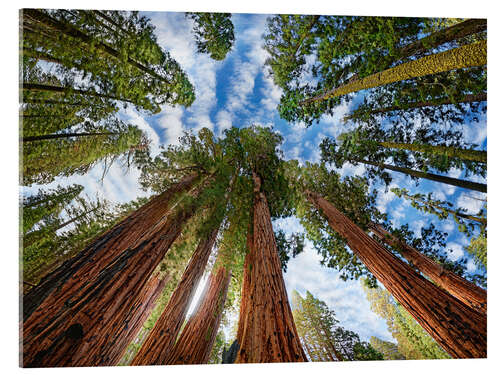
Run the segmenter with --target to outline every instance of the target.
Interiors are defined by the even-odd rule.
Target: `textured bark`
[[[487,294],[485,290],[450,271],[446,270],[440,265],[414,248],[397,238],[387,231],[382,225],[370,222],[369,229],[375,236],[389,245],[401,249],[401,255],[408,261],[413,264],[416,268],[442,288],[470,307],[475,309],[481,313],[486,315],[487,309]]]
[[[204,364],[208,363],[215,340],[220,324],[231,276],[231,271],[227,271],[224,267],[220,267],[216,274],[211,274],[207,282],[204,293],[191,317],[188,321],[173,349],[169,354],[166,364]]]
[[[392,148],[432,154],[446,156],[463,160],[468,160],[487,164],[487,151],[465,149],[461,148],[446,146],[437,146],[428,144],[408,143],[383,142],[379,142],[380,146],[387,148]]]
[[[261,179],[254,173],[253,229],[250,260],[244,270],[244,277],[248,277],[247,282],[242,292],[242,304],[240,312],[240,319],[243,319],[243,326],[239,330],[237,340],[240,346],[235,363],[299,362],[308,361],[299,339],[288,300],[279,259],[267,201],[265,195],[260,191]]]
[[[349,247],[371,272],[387,289],[392,295],[443,348],[454,358],[486,358],[486,316],[469,307],[413,270],[409,265],[397,258],[374,239],[369,236],[338,210],[330,203],[316,193],[306,191],[308,200],[321,212],[325,215],[332,229],[344,237]]]
[[[97,133],[83,132],[81,133],[64,133],[50,134],[35,136],[31,136],[19,138],[21,142],[28,142],[44,140],[53,139],[65,138],[76,137],[95,136],[110,135],[115,135],[119,133],[113,132],[103,132]]]
[[[403,105],[386,107],[372,110],[368,113],[372,114],[385,113],[398,110],[406,110],[418,108],[438,106],[445,105],[461,103],[471,103],[478,102],[487,101],[487,92],[476,94],[468,94],[457,100],[446,99],[442,100],[428,101],[424,101],[411,103],[407,103]],[[344,121],[353,119],[357,116],[354,114],[344,117]]]
[[[201,240],[190,260],[186,268],[178,285],[170,298],[169,302],[131,363],[131,365],[163,365],[167,364],[167,358],[174,345],[185,318],[193,297],[204,271],[213,246],[215,242],[219,228],[217,226],[206,239]]]
[[[401,48],[401,49],[395,52],[395,55],[401,58],[405,58],[417,54],[422,53],[446,43],[453,41],[481,32],[486,31],[487,27],[487,19],[469,19],[438,31],[424,38],[418,40]]]
[[[196,208],[196,201],[172,213],[173,197],[191,187],[198,178],[192,174],[165,192],[156,197],[99,237],[75,257],[66,262],[41,282],[26,301],[29,309],[23,328],[23,366],[28,367],[69,366],[94,366],[111,364],[109,354],[121,346],[126,347],[127,343],[123,340],[129,327],[125,324],[138,312],[131,309],[141,298],[141,293],[148,279],[181,231],[183,225],[193,214]],[[201,183],[194,191],[195,196],[203,188]]]
[[[135,303],[131,308],[131,312],[137,310],[137,313],[131,313],[131,320],[124,322],[128,327],[124,337],[120,338],[129,345],[131,341],[135,338],[152,311],[157,300],[171,277],[168,275],[161,277],[158,275],[153,275],[148,282],[143,291],[139,294],[142,298]],[[109,356],[110,358],[109,363],[111,365],[118,365],[126,350],[126,346],[116,346],[110,350]]]
[[[466,189],[473,190],[485,193],[487,192],[487,185],[485,184],[459,179],[446,176],[438,175],[431,173],[418,171],[413,169],[375,162],[364,160],[353,159],[353,161],[375,166],[380,168],[387,169],[397,172],[403,173],[414,177],[421,178],[451,185],[459,187]]]
[[[470,19],[435,32],[426,37],[409,44],[394,51],[392,55],[398,60],[401,60],[424,52],[438,47],[443,44],[463,38],[486,30],[487,28],[487,19]],[[360,77],[356,74],[348,80],[350,82],[356,80]]]
[[[424,57],[404,63],[388,69],[348,83],[337,88],[334,88],[314,97],[304,100],[298,104],[302,105],[313,102],[320,101],[339,96],[400,81],[448,71],[458,69],[470,67],[486,65],[487,61],[487,42],[485,40]]]
[[[66,87],[50,85],[46,84],[28,83],[22,83],[20,88],[23,90],[32,91],[47,92],[52,93],[69,95],[73,94],[77,94],[85,96],[97,97],[133,103],[132,101],[127,99],[99,93],[92,90],[87,90],[75,89],[72,87]]]

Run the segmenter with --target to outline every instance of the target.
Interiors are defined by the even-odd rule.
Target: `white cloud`
[[[177,107],[166,107],[162,110],[162,114],[159,119],[158,124],[164,129],[165,144],[171,144],[175,145],[179,144],[179,137],[182,136],[184,130],[186,129],[182,121],[182,116],[184,112],[181,108]]]
[[[470,194],[464,193],[462,193],[458,198],[457,200],[456,207],[466,209],[468,214],[477,214],[480,210],[484,203],[480,200],[475,199],[471,198]]]
[[[456,261],[461,258],[464,254],[463,247],[457,243],[456,242],[452,242],[448,244],[447,243],[448,251],[448,256],[452,261]]]
[[[233,126],[232,120],[232,114],[225,110],[221,110],[217,113],[216,118],[216,122],[218,130],[218,136],[221,136],[224,130],[229,129]]]

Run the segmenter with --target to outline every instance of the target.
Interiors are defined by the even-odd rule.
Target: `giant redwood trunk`
[[[141,312],[133,309],[139,300],[149,277],[180,233],[183,225],[196,211],[196,200],[179,209],[172,210],[173,198],[190,188],[197,179],[194,175],[186,178],[133,213],[95,240],[81,252],[49,275],[34,289],[29,301],[31,312],[23,324],[23,367],[92,366],[112,364],[112,353],[126,347],[127,322]],[[193,194],[198,194],[204,183],[196,188]]]
[[[210,233],[207,239],[201,240],[184,272],[178,285],[170,298],[169,302],[131,363],[131,365],[163,365],[167,364],[167,358],[174,345],[185,318],[193,297],[204,271],[218,232],[218,227]]]
[[[162,277],[158,275],[152,275],[140,296],[143,298],[139,300],[130,308],[133,313],[136,309],[138,313],[131,314],[131,319],[125,322],[128,328],[124,333],[123,341],[127,342],[127,345],[136,337],[143,325],[150,315],[157,301],[170,277],[168,274]],[[111,365],[117,365],[124,354],[126,350],[126,347],[120,346],[116,346],[109,355]]]
[[[72,258],[67,260],[60,266],[41,280],[36,287],[30,290],[23,298],[23,320],[26,320],[41,303],[56,289],[61,289],[66,282],[80,269],[86,264],[93,264],[93,274],[88,274],[89,277],[93,276],[102,269],[103,265],[97,264],[100,259],[104,265],[105,259],[102,255],[106,255],[111,248],[117,248],[121,246],[125,246],[132,238],[139,238],[148,228],[168,213],[176,195],[191,188],[198,177],[194,174],[186,177],[177,184],[163,193],[153,199],[134,212],[129,215],[120,222],[100,236],[82,251]]]
[[[397,238],[387,231],[382,225],[374,223],[370,223],[369,227],[371,231],[375,236],[389,245],[401,249],[401,254],[406,260],[410,262],[419,270],[433,281],[439,286],[447,291],[468,306],[477,310],[482,314],[486,314],[487,308],[487,295],[486,291],[465,279],[450,271],[446,270],[440,265],[414,248]]]
[[[239,344],[239,349],[235,363],[300,362],[307,360],[295,326],[286,291],[268,206],[266,198],[260,188],[261,184],[261,178],[254,173],[254,189],[253,218],[251,246],[248,261],[244,270],[244,286],[242,290],[240,314],[241,327],[238,331],[237,340]]]
[[[210,356],[220,324],[231,276],[231,271],[226,270],[224,267],[220,267],[216,274],[211,274],[209,278],[203,295],[195,310],[189,319],[173,349],[170,353],[167,359],[167,364],[204,364],[208,363]]]
[[[308,200],[320,211],[325,215],[331,227],[345,239],[349,247],[373,274],[395,298],[438,343],[454,358],[486,358],[486,316],[466,305],[416,272],[407,264],[393,255],[374,239],[369,236],[338,210],[330,203],[316,193],[306,191]]]

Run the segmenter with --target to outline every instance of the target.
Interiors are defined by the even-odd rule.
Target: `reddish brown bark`
[[[231,275],[231,271],[227,271],[224,267],[220,267],[216,274],[211,274],[207,283],[203,296],[182,332],[172,351],[170,353],[167,360],[167,364],[204,364],[208,363],[219,327],[230,281]]]
[[[160,296],[166,284],[171,277],[168,275],[162,277],[158,275],[152,275],[141,294],[142,299],[137,301],[131,308],[131,319],[125,322],[128,328],[123,339],[128,345],[136,336],[151,313],[159,296]],[[115,346],[111,351],[109,355],[111,365],[117,365],[124,354],[127,347]],[[137,310],[137,314],[133,312]]]
[[[373,274],[387,289],[393,296],[440,345],[454,358],[486,358],[486,316],[469,307],[413,270],[409,265],[397,258],[375,240],[369,236],[338,210],[330,203],[316,193],[306,191],[307,197],[314,206],[326,216],[330,226],[346,240],[349,247]]]
[[[204,271],[218,232],[218,227],[210,233],[207,239],[201,240],[189,262],[178,285],[170,298],[169,302],[138,352],[132,361],[130,365],[162,365],[167,364],[167,358],[174,345],[185,318],[193,297]]]
[[[265,195],[260,191],[261,182],[260,177],[254,174],[253,228],[250,253],[248,265],[244,270],[244,278],[247,283],[242,290],[242,304],[240,312],[240,317],[243,321],[237,340],[240,346],[235,363],[297,362],[308,361],[296,330],[286,291],[279,259],[267,201]]]
[[[168,213],[176,195],[191,188],[198,177],[194,174],[186,177],[178,184],[151,200],[139,209],[129,215],[116,225],[100,236],[88,246],[74,257],[66,261],[54,271],[44,277],[35,288],[31,289],[23,298],[23,320],[27,319],[32,313],[54,290],[59,289],[83,266],[88,263],[92,265],[89,269],[93,273],[87,274],[89,278],[96,275],[103,267],[98,265],[110,259],[100,255],[111,255],[109,249],[124,246],[134,238],[140,238],[141,234]],[[63,293],[60,289],[58,294]]]
[[[119,350],[118,346],[126,347],[128,343],[123,340],[129,328],[125,323],[138,312],[130,309],[141,299],[141,293],[148,279],[181,231],[183,225],[193,214],[196,208],[196,200],[179,210],[170,213],[175,196],[193,186],[197,176],[189,176],[136,211],[98,238],[78,255],[65,263],[45,279],[34,290],[34,302],[39,304],[25,321],[23,327],[23,366],[28,367],[69,366],[94,366],[111,364],[110,353]],[[200,185],[193,194],[198,194],[202,187]]]
[[[487,295],[485,290],[450,271],[446,270],[440,265],[414,248],[395,237],[379,224],[371,223],[368,227],[375,236],[389,245],[401,249],[401,254],[406,260],[410,262],[423,274],[428,277],[439,286],[444,289],[470,307],[476,309],[482,314],[486,314],[487,308]]]

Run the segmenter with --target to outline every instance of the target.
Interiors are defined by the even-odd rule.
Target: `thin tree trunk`
[[[209,278],[204,293],[195,310],[187,323],[173,349],[167,359],[166,364],[204,364],[208,363],[210,356],[220,324],[231,276],[231,271],[226,270],[224,267],[220,267],[216,274],[212,273]]]
[[[130,320],[123,322],[129,327],[122,340],[127,343],[127,346],[114,346],[109,354],[109,363],[114,366],[118,365],[125,352],[127,347],[130,343],[137,335],[143,325],[150,315],[158,299],[170,278],[168,274],[161,277],[158,275],[152,275],[140,295],[141,299],[137,300],[135,304],[131,308]]]
[[[26,104],[24,103],[31,104],[59,105],[74,106],[84,106],[85,104],[86,103],[78,102],[69,102],[61,101],[46,99],[39,99],[27,98],[23,97],[23,100],[21,104]]]
[[[90,96],[103,98],[108,99],[128,102],[133,103],[131,100],[126,99],[104,94],[98,93],[94,91],[88,90],[75,89],[71,87],[66,87],[50,85],[45,84],[29,83],[22,83],[21,88],[23,90],[35,91],[66,94],[79,94],[85,96]]]
[[[185,318],[193,297],[204,271],[217,236],[219,227],[217,226],[206,239],[202,239],[199,244],[184,272],[178,285],[170,298],[169,302],[141,347],[130,364],[134,366],[145,365],[163,365],[167,364],[167,358],[174,345]]]
[[[437,31],[430,35],[407,45],[397,50],[392,54],[396,59],[401,60],[424,52],[435,48],[443,44],[463,38],[486,30],[487,28],[487,19],[470,19],[438,31]],[[350,83],[359,78],[358,74],[354,74],[349,80]]]
[[[466,94],[461,98],[457,100],[453,100],[449,98],[445,99],[439,99],[432,101],[425,101],[410,103],[402,104],[404,105],[386,107],[384,108],[374,109],[369,112],[371,114],[387,113],[392,111],[401,110],[406,110],[426,107],[430,107],[453,104],[464,103],[469,103],[487,101],[487,92],[483,92],[478,94]],[[351,115],[344,117],[344,121],[350,120],[356,117],[356,110],[355,113]]]
[[[375,240],[365,233],[330,203],[316,193],[306,191],[307,198],[317,209],[325,215],[331,228],[344,237],[349,247],[370,271],[387,289],[394,297],[439,344],[454,358],[486,358],[486,316],[469,307],[417,273],[407,264],[396,257]]]
[[[391,246],[401,249],[401,254],[407,261],[412,263],[415,267],[439,286],[447,291],[468,306],[475,309],[481,313],[486,315],[487,309],[487,294],[485,290],[450,271],[446,270],[440,265],[428,257],[399,239],[390,233],[381,225],[371,222],[369,226],[370,231],[379,239]]]
[[[446,156],[463,160],[468,160],[486,164],[487,162],[487,151],[465,149],[461,148],[446,146],[436,146],[428,144],[408,143],[400,143],[381,141],[383,142],[378,142],[381,147],[388,148],[407,150],[415,152],[428,153],[430,154]]]
[[[105,132],[95,133],[83,132],[81,133],[64,133],[52,134],[36,136],[31,136],[20,138],[21,142],[28,142],[44,140],[53,139],[63,138],[78,137],[92,136],[115,135],[120,133],[112,132]]]
[[[302,105],[343,95],[404,80],[435,74],[452,70],[470,67],[486,65],[487,59],[487,54],[486,49],[487,41],[481,41],[435,54],[426,56],[419,59],[407,62],[385,70],[351,82],[300,102],[299,105]]]
[[[314,15],[313,18],[307,28],[306,32],[303,33],[296,45],[294,49],[293,56],[297,56],[296,55],[300,48],[302,44],[305,39],[309,34],[311,30],[317,22],[319,20],[320,16],[316,15]]]
[[[487,185],[485,184],[473,182],[445,176],[424,172],[419,171],[408,168],[396,166],[364,160],[353,159],[353,161],[375,166],[380,168],[387,169],[397,172],[403,173],[414,177],[421,178],[438,182],[459,187],[466,189],[473,190],[485,193],[487,192]]]
[[[102,42],[99,42],[90,37],[74,26],[66,22],[57,20],[38,10],[34,9],[23,9],[23,16],[26,15],[39,22],[73,38],[78,39],[116,58],[121,61],[122,57],[121,53],[110,46]],[[145,66],[131,58],[127,57],[127,63],[152,76],[166,83],[171,83],[167,80],[158,74],[153,70]]]
[[[261,191],[261,178],[254,173],[253,230],[251,263],[245,268],[244,273],[250,273],[249,283],[242,292],[242,312],[240,309],[240,319],[244,319],[241,336],[236,337],[240,346],[235,363],[299,362],[307,361],[295,326],[286,291],[279,259],[267,201],[265,196]]]
[[[46,233],[43,229],[39,230],[37,230],[27,233],[23,238],[23,248],[26,248],[32,245],[42,238],[39,237]],[[71,219],[66,221],[55,227],[50,229],[50,232],[56,232],[61,229],[73,223],[79,219],[96,210],[97,210],[97,207],[93,209],[85,212]]]
[[[486,31],[487,27],[487,19],[469,19],[467,20],[453,25],[444,29],[438,31],[424,38],[418,40],[399,49],[399,50],[394,54],[400,58],[404,58],[424,52],[437,47],[443,44],[453,41],[481,32]]]
[[[190,175],[133,213],[95,240],[75,257],[66,262],[48,276],[24,298],[23,353],[23,367],[93,366],[110,364],[109,352],[118,350],[117,346],[126,347],[127,343],[122,340],[128,328],[124,322],[131,319],[131,308],[139,297],[147,280],[179,234],[183,225],[193,214],[196,209],[196,200],[182,209],[172,213],[174,200],[178,194],[190,189],[198,179],[196,175]],[[209,179],[205,179],[192,193],[196,196]]]
[[[407,199],[415,201],[420,203],[426,206],[431,207],[442,212],[443,213],[455,215],[464,219],[473,221],[477,222],[481,224],[487,224],[487,219],[484,217],[480,217],[466,214],[458,212],[458,211],[445,208],[437,204],[434,204],[423,199],[408,194],[403,192],[402,195]]]

